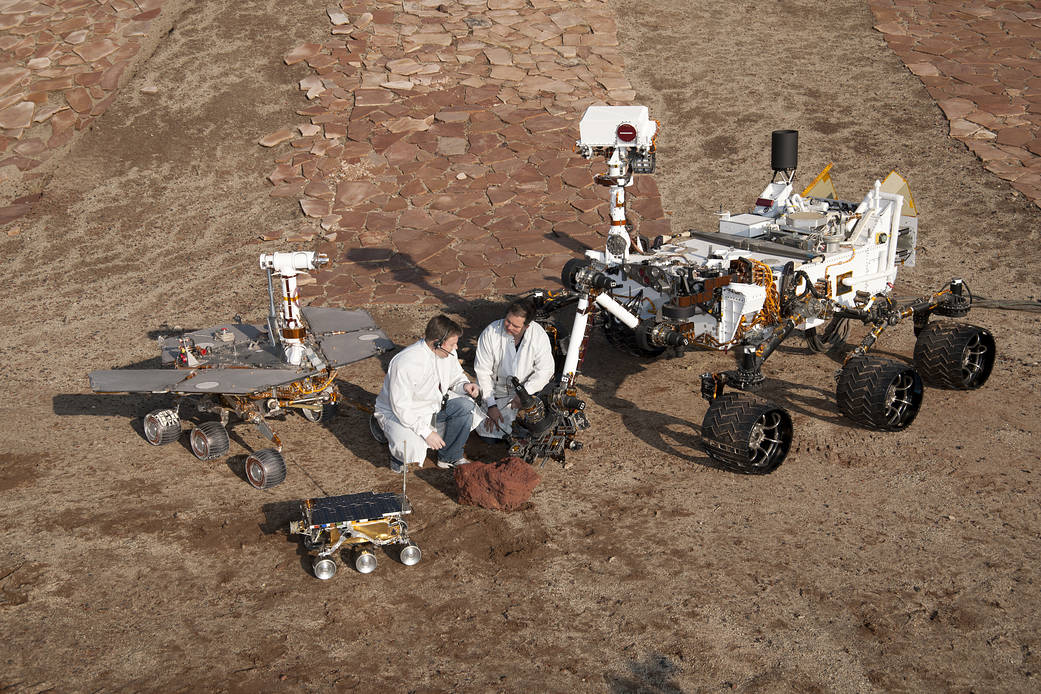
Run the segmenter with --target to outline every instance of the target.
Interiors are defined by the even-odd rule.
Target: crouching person
[[[454,352],[463,330],[454,322],[442,314],[428,321],[423,338],[403,350],[392,359],[376,402],[374,417],[387,440],[390,453],[392,470],[400,472],[405,462],[423,465],[428,448],[437,450],[437,467],[449,468],[468,463],[464,455],[464,446],[470,433],[484,418],[474,399],[479,393],[477,385],[469,381]]]
[[[549,338],[544,328],[533,320],[536,309],[530,300],[514,300],[507,308],[504,318],[491,323],[480,335],[476,353],[474,371],[485,400],[487,418],[479,431],[481,436],[499,439],[512,432],[512,426],[517,414],[519,402],[511,385],[510,379],[515,376],[529,394],[536,395],[548,384],[554,373],[555,365]]]

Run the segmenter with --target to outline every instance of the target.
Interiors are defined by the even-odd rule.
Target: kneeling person
[[[510,379],[515,376],[529,394],[536,395],[548,384],[553,375],[555,367],[550,341],[545,329],[534,321],[535,306],[528,300],[516,300],[508,305],[505,317],[490,324],[480,335],[476,353],[474,371],[485,400],[488,416],[480,430],[481,435],[499,439],[512,432],[512,425],[516,417],[519,400],[511,386]]]
[[[462,451],[469,434],[484,418],[475,401],[479,391],[477,385],[469,381],[454,352],[463,330],[454,322],[442,314],[428,321],[424,338],[404,349],[392,359],[376,402],[374,416],[385,434],[392,459],[392,469],[399,472],[403,462],[423,464],[428,447],[438,451],[438,467],[448,468],[467,463]]]

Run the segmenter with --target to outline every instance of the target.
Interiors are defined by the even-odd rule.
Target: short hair
[[[426,326],[424,337],[425,341],[432,343],[443,342],[453,336],[462,336],[462,329],[458,324],[446,316],[442,314],[431,319]]]
[[[505,316],[516,315],[523,316],[525,325],[529,325],[535,314],[535,309],[534,302],[527,298],[513,300],[506,308]]]

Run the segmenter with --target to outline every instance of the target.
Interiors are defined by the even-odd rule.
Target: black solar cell
[[[391,492],[376,493],[370,492],[313,499],[309,500],[311,525],[323,525],[333,523],[369,521],[378,519],[394,514],[399,514],[403,512],[401,495]]]

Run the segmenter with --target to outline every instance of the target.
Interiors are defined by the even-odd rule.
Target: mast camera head
[[[631,161],[634,173],[651,173],[653,169],[655,142],[658,126],[656,121],[649,119],[647,106],[589,106],[579,124],[580,138],[576,143],[576,148],[583,157],[590,158],[595,155],[610,157],[615,151],[624,152],[623,156]]]

